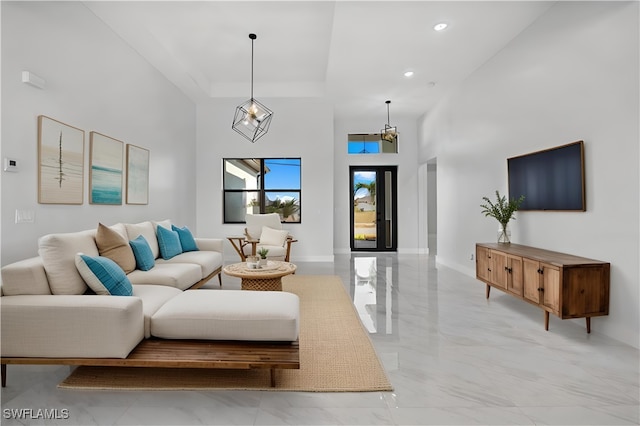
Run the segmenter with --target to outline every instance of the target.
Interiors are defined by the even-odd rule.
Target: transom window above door
[[[282,222],[301,223],[301,158],[229,158],[223,160],[223,223],[245,223],[246,214],[278,213]]]
[[[380,133],[376,133],[372,134],[348,134],[348,155],[375,154],[398,153],[398,139],[397,137],[390,141],[382,138]]]

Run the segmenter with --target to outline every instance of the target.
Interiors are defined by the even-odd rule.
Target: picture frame
[[[84,130],[69,125],[41,114],[38,118],[38,204],[58,204],[81,205],[84,201]]]
[[[126,157],[127,167],[126,204],[148,204],[149,194],[149,162],[150,154],[149,150],[131,144],[127,144]]]
[[[124,151],[124,143],[118,140],[94,131],[90,132],[90,153],[89,176],[89,204],[114,205],[121,205],[123,198]]]

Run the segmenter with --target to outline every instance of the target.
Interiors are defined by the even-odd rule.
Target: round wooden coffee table
[[[241,290],[282,291],[281,277],[295,273],[296,269],[296,265],[288,262],[278,261],[270,261],[259,269],[249,269],[246,262],[231,264],[224,267],[223,272],[227,275],[241,278]]]

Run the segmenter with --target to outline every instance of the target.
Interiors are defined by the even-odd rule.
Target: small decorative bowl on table
[[[246,259],[246,265],[248,269],[259,269],[260,267],[260,257],[258,256],[247,256]]]

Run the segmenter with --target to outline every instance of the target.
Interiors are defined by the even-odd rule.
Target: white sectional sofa
[[[1,328],[2,386],[6,386],[6,364],[135,365],[153,366],[141,360],[127,362],[145,340],[158,338],[183,339],[293,342],[297,340],[299,324],[299,302],[296,295],[281,292],[269,295],[237,290],[209,289],[196,289],[217,275],[221,286],[223,239],[191,238],[175,247],[181,248],[168,254],[172,245],[160,236],[175,228],[169,220],[158,222],[149,221],[133,224],[99,225],[97,229],[42,236],[38,242],[38,256],[2,267]],[[106,269],[88,270],[86,259],[99,261],[116,271],[104,279],[99,276]],[[143,239],[147,265],[141,265],[138,253],[130,242]],[[114,276],[126,283],[122,286],[110,288],[102,285]],[[200,362],[197,366],[216,368],[215,357],[209,364]],[[188,367],[190,359],[181,359],[179,365]],[[171,357],[190,356],[177,350]],[[164,365],[171,365],[171,360],[167,359]],[[180,242],[184,233],[177,235]]]

